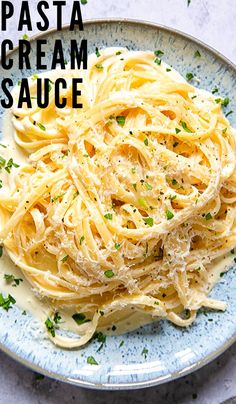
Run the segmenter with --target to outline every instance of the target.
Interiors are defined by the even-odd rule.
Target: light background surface
[[[218,404],[231,397],[236,395],[236,346],[234,346],[212,363],[201,370],[179,380],[158,387],[135,391],[107,392],[101,392],[83,389],[68,385],[45,378],[38,381],[35,374],[16,363],[0,351],[0,403],[18,404],[55,403],[60,404],[75,403],[84,404],[93,403],[97,404],[140,403],[169,404],[182,403]],[[186,32],[200,39],[217,49],[236,64],[236,0],[192,0],[188,8],[186,0],[88,0],[87,5],[81,7],[84,19],[113,17],[118,18],[129,18],[140,19],[160,23]],[[12,0],[15,7],[15,18],[10,21],[7,33],[0,34],[0,40],[7,37],[12,39],[16,45],[21,34],[17,32],[17,17],[19,13],[20,0]],[[37,20],[36,7],[38,0],[29,0],[33,24]],[[63,23],[68,23],[70,18],[70,12],[73,1],[68,0],[64,16]],[[51,27],[55,27],[55,8],[51,6],[48,12]],[[25,32],[30,36],[37,32],[35,26],[32,33]],[[47,2],[52,5],[52,0]]]

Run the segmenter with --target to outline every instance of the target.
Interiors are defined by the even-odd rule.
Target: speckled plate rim
[[[198,370],[211,362],[226,351],[228,348],[236,342],[236,331],[221,347],[206,356],[201,360],[197,361],[192,365],[188,366],[177,372],[171,373],[165,376],[161,376],[157,378],[150,379],[149,381],[129,383],[106,383],[98,384],[73,378],[65,377],[54,372],[50,372],[43,368],[17,355],[0,342],[0,350],[19,363],[32,370],[50,378],[80,387],[88,388],[98,390],[130,390],[156,386],[165,383],[172,381]],[[164,25],[144,20],[125,18],[107,18],[105,19],[89,19],[83,21],[84,27],[91,25],[96,25],[114,23],[122,24],[126,23],[151,28],[155,28],[175,35],[188,40],[199,45],[209,51],[219,59],[230,67],[236,73],[236,65],[218,51],[217,50],[191,35]],[[37,40],[57,31],[55,27],[51,29],[28,38],[30,42]],[[7,53],[8,57],[19,48],[16,45],[12,50]],[[69,24],[62,26],[62,31],[69,29]]]

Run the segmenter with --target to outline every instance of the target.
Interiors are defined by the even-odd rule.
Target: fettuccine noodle
[[[118,322],[122,314],[135,312],[146,313],[154,319],[165,318],[179,326],[188,326],[194,321],[197,311],[202,307],[220,310],[226,310],[226,303],[207,297],[215,282],[214,266],[208,266],[236,246],[235,213],[236,209],[235,130],[231,127],[214,95],[195,88],[163,62],[157,64],[153,52],[131,51],[121,48],[109,48],[89,57],[89,69],[83,72],[82,100],[84,109],[71,109],[71,87],[64,91],[68,107],[58,110],[53,103],[53,87],[50,93],[50,106],[41,111],[33,101],[33,108],[13,109],[13,122],[15,129],[15,143],[28,154],[28,163],[12,170],[9,175],[11,186],[8,193],[1,193],[0,200],[1,229],[0,237],[11,259],[21,269],[33,288],[60,308],[68,306],[74,308],[75,312],[84,314],[89,321],[78,326],[78,338],[66,336],[57,331],[55,336],[48,335],[60,347],[72,348],[84,345],[100,327],[111,325],[111,318]],[[55,74],[64,76],[68,82],[79,73],[69,69]],[[36,91],[36,80],[31,80],[32,96]]]

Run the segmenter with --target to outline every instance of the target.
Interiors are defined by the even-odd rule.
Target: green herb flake
[[[22,39],[24,40],[28,40],[28,35],[27,34],[23,34]]]
[[[101,332],[96,332],[93,337],[95,340],[96,338],[98,342],[101,343],[101,344],[97,351],[98,352],[102,349],[106,341],[106,335],[105,335]]]
[[[194,54],[194,58],[201,57],[201,54],[199,50],[197,50]]]
[[[146,182],[144,184],[147,190],[152,190],[153,189],[152,185]]]
[[[11,171],[12,167],[18,168],[19,166],[18,164],[14,163],[13,159],[11,158],[10,158],[7,163],[5,167],[5,169],[9,174]]]
[[[0,168],[4,167],[6,163],[6,161],[1,155],[0,157]]]
[[[108,270],[104,272],[104,275],[108,278],[112,278],[114,276],[114,272],[112,270]]]
[[[147,348],[144,348],[141,354],[142,355],[145,357],[146,360],[147,356],[147,355],[149,351]]]
[[[221,104],[223,107],[227,107],[230,102],[230,101],[229,97],[225,97],[224,99],[220,98],[215,99],[215,101],[217,104]]]
[[[157,57],[163,56],[164,54],[164,52],[160,50],[156,50],[155,52],[154,50],[154,55]]]
[[[171,220],[174,216],[173,212],[169,211],[171,210],[166,210],[165,215],[166,215],[166,219],[169,220]]]
[[[233,113],[235,111],[232,110],[228,112],[225,116],[227,117]]]
[[[149,142],[148,143],[148,138],[145,138],[144,141],[145,146],[148,146]]]
[[[224,276],[224,272],[221,272],[220,275],[220,277],[223,277]]]
[[[55,324],[58,324],[62,318],[59,313],[60,312],[56,312],[54,315],[53,322],[54,320]]]
[[[82,236],[80,238],[80,243],[79,241],[80,245],[82,245],[83,242],[85,238],[86,237]]]
[[[137,192],[137,185],[138,184],[134,183],[132,185],[135,191]]]
[[[45,320],[45,325],[48,331],[52,336],[53,337],[55,337],[55,325],[53,321],[49,318],[47,318],[46,322]]]
[[[99,70],[103,70],[104,68],[102,64],[96,64],[95,67]]]
[[[2,294],[0,294],[0,307],[1,307],[5,310],[7,311],[13,307],[11,305],[16,303],[16,300],[9,294],[8,293],[8,297],[4,298]]]
[[[7,146],[3,144],[0,143],[0,146],[4,148],[7,148]]]
[[[125,116],[117,116],[116,119],[117,122],[122,128],[125,124],[125,118],[126,120]]]
[[[93,356],[89,356],[87,359],[87,363],[91,365],[98,365],[98,364],[94,357]]]
[[[67,255],[63,257],[61,261],[64,263],[68,260],[69,256],[70,255]]]
[[[97,57],[100,57],[101,55],[97,46],[95,52]]]
[[[175,128],[176,135],[177,134],[181,132],[181,130],[179,128]]]
[[[34,81],[38,79],[38,75],[36,74],[35,73],[32,77],[32,81],[33,79]]]
[[[222,130],[222,133],[225,134],[226,133],[228,128],[226,128]]]
[[[118,250],[120,249],[121,245],[120,243],[115,243],[115,249]]]
[[[0,246],[0,259],[2,257],[3,253],[3,248],[4,247]]]
[[[194,77],[194,74],[190,72],[186,74],[186,77],[187,81],[191,81]]]
[[[176,199],[178,197],[175,195],[171,196],[173,195],[171,195],[167,198],[172,201]]]
[[[184,130],[189,133],[193,133],[188,127],[186,123],[187,122],[181,121],[180,123]]]
[[[4,274],[4,278],[7,283],[12,284],[10,285],[14,287],[19,286],[20,282],[23,282],[23,279],[19,278],[15,278],[14,275],[10,274]]]
[[[82,5],[86,5],[88,2],[88,0],[80,0]]]
[[[147,218],[143,218],[144,223],[150,227],[152,227],[154,225],[154,221],[153,218],[149,217],[145,217]]]
[[[46,131],[46,127],[41,123],[37,123],[37,125],[41,130]]]
[[[166,72],[170,72],[172,70],[170,68],[166,68]]]
[[[176,179],[172,179],[172,185],[177,185],[177,180]]]
[[[65,195],[65,193],[58,195],[54,197],[51,199],[52,203],[56,201]]]
[[[160,66],[161,64],[161,59],[159,58],[155,58],[154,62],[158,65]]]
[[[212,91],[212,94],[218,93],[219,89],[218,91],[218,88],[215,87]]]
[[[117,55],[121,55],[123,53],[121,51],[117,51],[116,54]]]
[[[72,315],[73,320],[79,325],[83,324],[87,322],[90,322],[91,320],[86,318],[85,314],[81,313],[76,313]]]
[[[119,345],[119,349],[120,348],[124,345],[124,340],[122,340]]]
[[[148,207],[148,205],[145,199],[145,198],[142,197],[138,199],[139,204],[145,208],[146,210]]]
[[[206,214],[205,217],[205,218],[207,221],[212,219],[213,218],[210,212]]]
[[[104,215],[104,219],[105,218],[108,220],[112,220],[113,216],[111,213],[107,213]]]

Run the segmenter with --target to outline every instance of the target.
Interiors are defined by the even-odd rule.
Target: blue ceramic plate
[[[179,377],[199,368],[213,359],[231,345],[236,339],[236,278],[233,267],[220,281],[214,289],[211,296],[227,301],[228,307],[226,313],[212,312],[200,312],[194,325],[187,329],[180,329],[165,321],[158,322],[122,336],[108,337],[106,344],[101,351],[97,352],[99,342],[93,341],[82,349],[69,351],[57,348],[46,338],[43,325],[30,315],[22,316],[20,309],[15,306],[8,313],[0,309],[0,345],[2,350],[20,362],[35,370],[48,376],[82,386],[100,389],[131,389],[156,385]],[[67,59],[69,59],[69,41],[73,38],[88,38],[89,52],[94,51],[96,46],[100,48],[111,46],[127,46],[131,49],[142,50],[160,49],[164,51],[164,60],[184,75],[188,72],[194,72],[201,80],[199,86],[208,90],[218,87],[222,96],[229,96],[231,100],[230,109],[236,110],[236,69],[234,65],[215,51],[197,40],[179,32],[157,25],[127,20],[120,21],[111,20],[107,21],[91,21],[86,23],[84,32],[70,32],[66,27],[61,33],[50,31],[43,35],[48,41],[46,55],[52,55],[54,40],[61,37],[68,52]],[[36,71],[20,71],[16,68],[7,73],[0,66],[0,75],[5,77],[9,74],[15,83],[24,76],[36,73]],[[87,364],[86,360],[89,355],[94,356],[100,365],[94,366]],[[231,113],[230,118],[232,124],[236,127],[236,115]],[[10,56],[17,62],[17,49]],[[194,54],[199,49],[202,58],[195,58]],[[35,55],[35,39],[32,40],[33,55]],[[148,351],[146,358],[142,353],[145,347]],[[122,340],[125,344],[119,347]],[[0,118],[4,111],[0,111]]]

